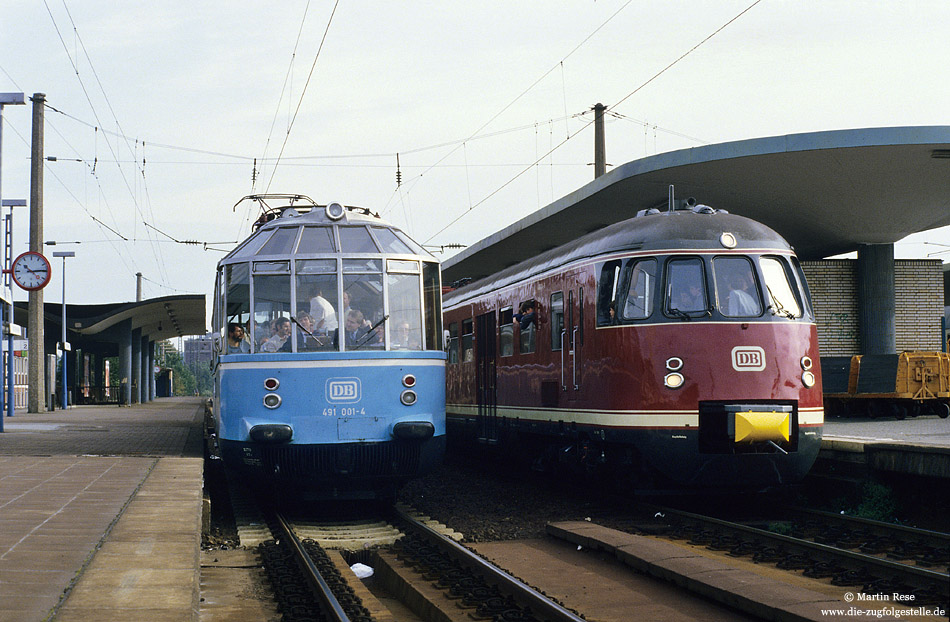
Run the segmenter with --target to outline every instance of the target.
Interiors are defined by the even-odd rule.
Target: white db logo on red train
[[[326,381],[326,398],[328,402],[335,403],[351,403],[360,401],[361,397],[361,386],[359,378],[333,378]]]
[[[761,371],[765,369],[765,354],[763,348],[755,346],[740,346],[732,349],[732,362],[733,368],[737,371]]]

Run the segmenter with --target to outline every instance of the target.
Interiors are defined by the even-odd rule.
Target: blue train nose
[[[250,437],[253,441],[263,443],[280,443],[289,442],[293,435],[293,431],[290,425],[284,424],[260,424],[252,427],[249,432]]]
[[[393,428],[393,436],[402,439],[425,439],[434,436],[434,425],[430,422],[420,421],[418,422],[400,422],[395,424]]]

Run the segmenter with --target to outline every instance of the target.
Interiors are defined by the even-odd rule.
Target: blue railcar
[[[390,498],[401,484],[441,464],[445,446],[445,358],[441,318],[441,287],[438,261],[404,233],[367,210],[333,203],[322,207],[303,195],[255,195],[242,199],[258,201],[263,209],[251,235],[219,262],[215,288],[214,429],[216,450],[229,471],[263,484],[315,498]]]

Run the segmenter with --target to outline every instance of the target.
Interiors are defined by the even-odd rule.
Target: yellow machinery
[[[950,415],[950,354],[932,351],[914,351],[888,355],[857,355],[850,357],[825,357],[821,358],[826,413],[833,416],[894,416],[898,418],[921,415],[936,415],[944,418]]]

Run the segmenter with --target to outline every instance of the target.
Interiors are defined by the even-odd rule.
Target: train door
[[[582,383],[583,370],[582,357],[583,331],[583,287],[565,292],[557,292],[551,295],[550,306],[552,351],[560,351],[560,385],[562,396],[568,400],[578,400]]]
[[[583,374],[584,366],[583,353],[584,331],[584,287],[579,287],[576,291],[576,295],[570,301],[572,333],[572,360],[574,367],[574,387],[575,397],[579,398],[583,385]]]
[[[477,421],[477,437],[480,442],[492,444],[496,443],[498,439],[497,416],[497,387],[496,360],[497,356],[496,337],[496,321],[495,312],[493,311],[476,317],[475,335],[476,347],[476,397],[478,410]]]
[[[576,290],[568,290],[565,304],[563,326],[563,344],[565,356],[565,379],[564,386],[567,398],[571,400],[579,399],[582,385],[583,369],[582,349],[583,339],[583,287]]]

